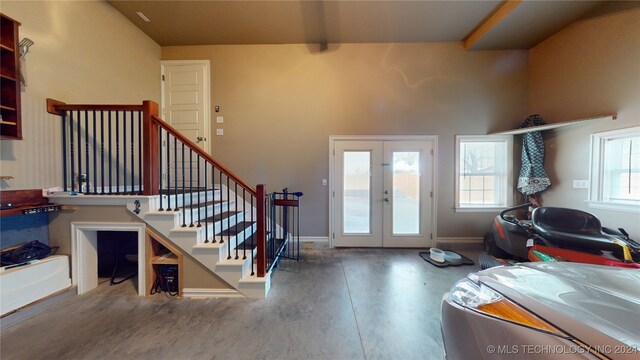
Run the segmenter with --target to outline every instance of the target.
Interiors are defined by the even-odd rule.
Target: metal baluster
[[[189,227],[194,227],[193,214],[193,178],[192,180],[193,174],[193,168],[192,170],[193,162],[193,149],[189,148],[189,179],[190,201],[190,223]]]
[[[220,230],[221,239],[220,237],[220,243],[224,243],[223,233],[222,226],[223,222],[222,215],[223,211],[221,207],[220,212],[220,217],[219,219],[221,232]],[[219,188],[220,194],[220,199],[223,200],[223,194],[222,189],[221,187],[223,183],[222,176],[223,175],[221,170],[219,168],[219,184],[220,190]],[[228,197],[226,200],[227,208],[227,212],[229,212],[230,206]]]
[[[130,194],[134,195],[134,185],[135,181],[134,177],[135,173],[134,166],[134,154],[135,150],[134,133],[134,112],[130,110],[130,119],[131,121],[130,125],[131,141],[130,140],[131,148],[130,157],[131,171],[131,189]],[[161,147],[159,147],[159,152],[157,153],[161,154]]]
[[[142,142],[142,113],[138,110],[138,156],[139,162],[138,175],[139,185],[138,183],[139,188],[138,193],[143,195],[143,174],[142,163],[143,159],[142,150],[143,145]]]
[[[122,133],[123,137],[122,141],[123,159],[122,157],[123,163],[123,175],[122,173],[123,181],[123,189],[122,193],[125,194],[127,193],[127,114],[125,110],[122,113],[123,120],[122,118]]]
[[[160,192],[159,194],[160,202],[158,211],[164,211],[163,206],[163,194],[162,187],[163,189],[162,170],[162,156],[160,155],[159,158],[159,170],[160,174],[159,179],[159,186]],[[158,150],[161,155],[162,153],[162,127],[158,127],[158,135],[159,141],[158,146],[159,146]]]
[[[169,132],[165,130],[166,136],[166,160],[167,166],[166,164],[167,184],[167,199],[168,203],[167,210],[171,210],[171,179],[170,162],[171,164],[170,153]]]
[[[177,158],[178,160],[177,153],[177,137],[173,136],[174,142],[174,165],[175,185],[174,189],[175,195],[175,206],[174,211],[179,211],[178,200],[178,175]]]
[[[208,163],[206,160],[204,163],[204,177],[205,199],[205,243],[209,243],[208,231],[209,233],[208,224],[208,186],[207,188],[208,182],[208,175],[207,177],[208,171]],[[213,206],[215,207],[215,201],[212,201]]]
[[[229,212],[227,218],[227,239],[229,243],[227,248],[228,252],[228,256],[227,259],[231,259],[231,246],[232,244],[230,238],[231,240],[231,233],[230,222],[231,212]],[[227,193],[227,198],[229,201],[230,197],[230,179],[228,175],[226,176],[227,182],[226,181]],[[237,246],[237,235],[236,237],[236,248]],[[234,203],[234,208],[238,205]],[[237,225],[237,220],[236,223]]]
[[[234,184],[234,189],[236,209],[236,214],[239,209],[238,208],[238,186],[237,182],[234,181],[235,185]],[[235,257],[236,260],[240,258],[238,253],[239,249],[238,242],[238,235],[236,235]],[[243,229],[243,244],[245,239],[246,241],[245,235],[246,237],[246,233]],[[244,215],[243,217],[243,227],[244,225]],[[238,224],[237,220],[235,224]]]
[[[182,158],[181,156],[182,164],[182,196],[183,204],[182,202],[183,212],[183,217],[182,215],[183,222],[182,227],[187,227],[185,217],[186,213],[184,209],[186,208],[185,181],[185,145],[182,141]]]
[[[63,182],[64,192],[68,192],[68,181],[67,176],[68,172],[67,165],[67,131],[66,127],[67,115],[65,112],[62,117],[62,144],[63,152],[62,156],[63,166]]]
[[[116,129],[116,136],[115,134],[116,140],[116,157],[115,161],[116,171],[116,194],[119,194],[120,189],[119,185],[120,177],[120,139],[119,130],[120,126],[119,113],[118,111],[115,112],[116,118],[116,125],[115,123]]]
[[[93,187],[93,193],[97,195],[97,170],[98,166],[97,159],[97,131],[96,110],[92,111],[93,123],[93,162],[94,166],[93,168],[94,172],[93,176],[93,180],[95,183]]]
[[[74,112],[70,110],[69,114],[70,118],[69,125],[70,147],[70,155],[71,171],[70,175],[71,181],[71,187],[70,191],[75,191],[75,170],[74,147],[74,135],[73,128]]]
[[[216,169],[214,165],[212,164],[211,163],[212,173],[211,171],[212,191],[212,198],[214,205],[212,209],[212,243],[216,243],[217,242],[216,235],[216,216],[215,218],[216,210],[215,203],[216,199],[215,192],[215,177],[216,179],[215,173]],[[220,208],[219,206],[220,211],[222,211],[223,205],[222,206],[223,203],[220,195]]]
[[[104,194],[105,193],[104,188],[105,182],[104,159],[104,145],[105,141],[104,136],[104,112],[100,110],[100,165],[101,169],[100,174],[101,172],[100,178],[101,176],[101,190],[100,194]],[[97,191],[97,187],[96,185],[96,189]]]
[[[89,188],[88,183],[89,185],[90,164],[89,159],[90,159],[89,154],[89,148],[90,150],[89,141],[88,116],[88,112],[86,109],[84,113],[85,121],[85,156],[86,166],[85,187],[86,185],[85,194],[89,192]]]
[[[80,193],[81,192],[81,188],[80,175],[82,172],[82,142],[81,133],[82,135],[81,126],[81,115],[80,111],[76,111],[77,119],[77,144],[78,166],[78,191],[76,192]]]
[[[108,113],[108,136],[109,140],[108,144],[108,152],[109,174],[109,194],[113,194],[113,176],[112,172],[113,168],[112,163],[113,158],[112,149],[113,140],[112,137],[112,113],[110,110]]]
[[[243,192],[242,196],[243,202],[242,209],[243,207],[243,215],[246,216],[246,190],[243,186]],[[243,259],[244,261],[247,257],[246,256],[246,245],[247,241],[245,240],[243,243]],[[254,234],[254,232],[252,230],[252,235],[250,236],[251,238]],[[253,224],[251,221],[251,225],[252,229],[253,230]]]
[[[197,227],[201,227],[200,213],[201,205],[202,207],[201,203],[200,178],[200,163],[202,158],[199,154],[197,157],[197,182],[198,200],[197,215],[198,219],[197,223]],[[205,197],[206,195],[206,185],[205,187]],[[205,207],[206,205],[206,200],[205,202]]]

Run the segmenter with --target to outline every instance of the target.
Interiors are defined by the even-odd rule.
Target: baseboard
[[[467,249],[472,250],[482,250],[483,246],[483,238],[479,237],[438,237],[436,243],[436,247],[446,250],[463,250]]]
[[[330,248],[329,239],[328,237],[314,237],[312,236],[304,237],[300,236],[301,249],[326,249]]]
[[[245,296],[241,294],[241,293],[234,289],[214,289],[192,288],[183,288],[182,293],[183,297],[188,298],[198,299],[213,298],[244,298]]]

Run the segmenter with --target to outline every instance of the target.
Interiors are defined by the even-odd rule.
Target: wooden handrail
[[[207,161],[211,163],[219,170],[243,188],[255,196],[257,190],[242,180],[235,174],[226,167],[220,163],[190,140],[170,125],[158,117],[152,115],[153,121],[184,143],[197,154],[204,158]]]
[[[67,104],[63,102],[48,98],[46,101],[47,112],[54,115],[63,116],[65,111],[85,111],[83,110],[92,111],[143,111],[143,105],[124,105],[102,104],[97,104],[93,105],[89,104]]]

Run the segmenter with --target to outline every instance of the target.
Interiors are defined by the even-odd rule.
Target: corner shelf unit
[[[152,288],[161,271],[162,265],[177,265],[178,269],[178,297],[182,299],[183,277],[183,256],[182,252],[163,238],[163,237],[148,227],[146,229],[146,247],[145,251],[146,271],[146,296],[151,295]]]
[[[20,72],[19,68],[20,64],[19,47],[19,33],[18,28],[21,24],[0,12],[0,112],[1,116],[0,121],[0,139],[22,139],[21,114],[20,85]]]

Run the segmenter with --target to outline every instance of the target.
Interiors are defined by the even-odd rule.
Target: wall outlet
[[[321,183],[323,187],[324,186],[327,186],[327,179],[322,179]]]
[[[221,136],[225,133],[224,132],[223,129],[219,128],[220,129],[216,129],[216,135]]]
[[[223,116],[217,116],[216,119],[216,123],[223,123],[224,121],[224,120]]]
[[[587,180],[573,180],[573,188],[576,189],[585,189],[589,188],[589,181]]]

